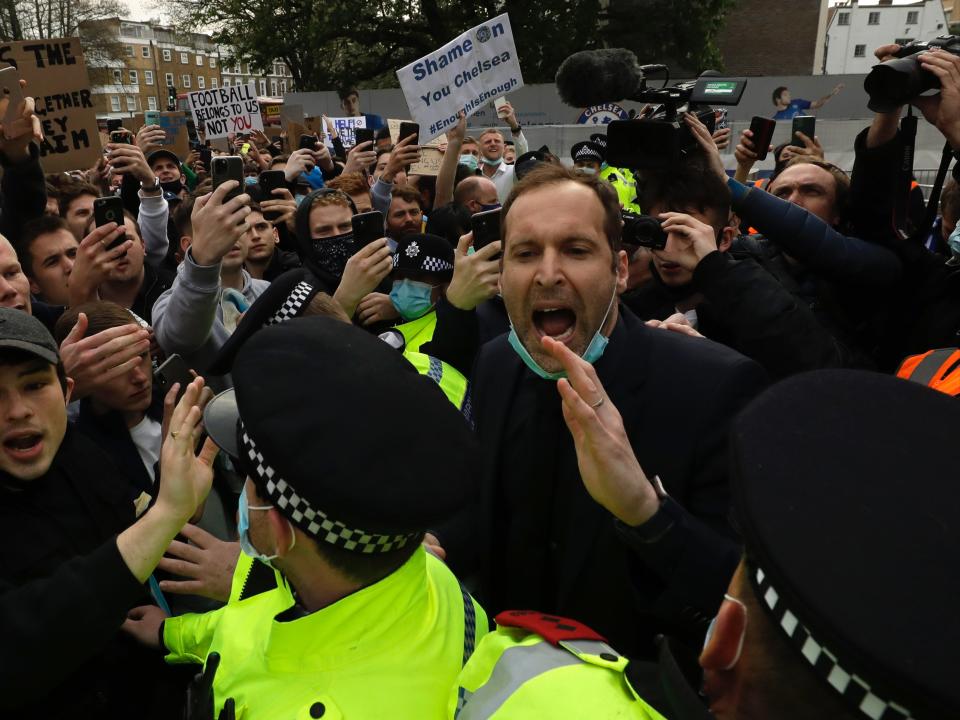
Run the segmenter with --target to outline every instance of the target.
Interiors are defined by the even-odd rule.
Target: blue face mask
[[[246,176],[244,180],[245,185],[250,186],[258,184],[258,176]]]
[[[508,337],[508,342],[530,370],[540,377],[549,380],[556,380],[567,377],[567,371],[549,372],[536,362],[522,343],[516,333],[511,320],[511,328]],[[609,341],[601,332],[617,298],[617,288],[615,284],[613,295],[600,325],[582,356],[585,361],[592,365],[602,356]]]
[[[433,287],[426,283],[418,282],[407,279],[394,281],[390,295],[392,303],[402,318],[408,321],[420,318],[432,309],[433,303],[431,298]]]
[[[273,506],[248,506],[246,491],[242,489],[239,497],[237,526],[241,550],[250,557],[269,565],[271,560],[275,559],[278,555],[266,555],[259,552],[252,543],[249,536],[249,510],[270,510]],[[291,525],[292,541],[289,549],[292,550],[295,545],[296,537]]]
[[[502,155],[500,158],[493,160],[483,157],[483,163],[488,166],[497,167],[501,165],[503,161]]]
[[[468,166],[472,171],[476,171],[478,169],[479,165],[477,158],[471,154],[467,154],[459,156],[459,163]]]
[[[960,222],[948,238],[947,242],[950,250],[954,258],[960,258]]]

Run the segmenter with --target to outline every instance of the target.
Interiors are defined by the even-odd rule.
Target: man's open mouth
[[[39,433],[34,433],[19,433],[9,436],[3,441],[3,445],[8,454],[17,459],[29,459],[38,454],[42,447],[43,434]]]
[[[559,342],[565,342],[573,336],[577,319],[575,312],[566,306],[553,306],[534,310],[532,319],[535,327],[540,336],[547,336]]]

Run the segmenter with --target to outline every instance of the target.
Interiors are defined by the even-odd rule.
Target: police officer
[[[403,335],[406,349],[418,351],[422,345],[432,339],[437,320],[435,306],[453,277],[454,263],[454,250],[444,238],[430,234],[405,235],[398,243],[393,258],[392,288],[390,294],[391,302],[405,322],[395,327]]]
[[[638,214],[643,214],[636,200],[636,179],[632,171],[626,168],[619,168],[608,165],[606,161],[607,149],[607,138],[605,134],[595,133],[590,136],[590,141],[600,149],[602,156],[602,160],[599,171],[599,176],[612,184],[617,191],[623,209]]]
[[[703,678],[682,676],[689,650],[672,641],[662,641],[659,665],[627,663],[622,672],[628,686],[670,719],[776,718],[780,720],[895,720],[960,717],[960,690],[954,672],[960,625],[956,621],[956,601],[960,594],[960,529],[956,524],[960,493],[954,480],[960,452],[952,436],[960,421],[960,409],[953,398],[925,387],[878,374],[848,370],[824,370],[793,377],[766,391],[742,412],[733,428],[731,467],[735,509],[746,548],[698,656]],[[576,623],[529,613],[504,613],[497,617],[498,631],[485,637],[461,675],[461,720],[557,716],[566,713],[608,651]],[[627,717],[643,706],[611,688],[590,696],[597,708],[589,717]],[[620,658],[611,653],[604,667],[615,677]],[[709,710],[700,702],[700,687],[709,701]],[[631,493],[627,483],[618,492]]]
[[[320,315],[337,318],[348,323],[349,319],[343,310],[330,296],[323,293],[320,284],[310,272],[304,269],[296,269],[287,272],[274,280],[268,288],[247,311],[234,332],[222,347],[208,369],[210,375],[223,375],[228,374],[239,349],[255,332],[266,326],[277,324],[293,318]],[[406,349],[403,335],[396,331],[389,331],[380,337],[403,353],[405,358],[423,375],[435,382],[454,405],[463,412],[469,412],[468,394],[469,384],[464,375],[448,364],[432,356]]]
[[[256,331],[241,347],[231,367],[235,387],[211,401],[204,414],[205,429],[244,471],[247,479],[240,501],[238,527],[243,553],[275,568],[280,582],[258,593],[235,592],[226,607],[212,613],[168,618],[162,626],[162,641],[170,662],[205,663],[208,672],[199,691],[210,688],[209,712],[245,718],[442,717],[451,685],[488,625],[485,615],[444,564],[421,546],[425,528],[455,512],[466,496],[475,452],[470,428],[453,407],[392,348],[358,328],[329,317],[297,318]],[[157,641],[157,612],[139,622],[138,638]]]

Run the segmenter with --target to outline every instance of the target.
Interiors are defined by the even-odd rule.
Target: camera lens
[[[891,60],[874,67],[864,81],[864,88],[870,98],[868,108],[875,112],[892,112],[927,90],[938,88],[941,84],[934,74],[923,70],[916,56],[910,56]]]

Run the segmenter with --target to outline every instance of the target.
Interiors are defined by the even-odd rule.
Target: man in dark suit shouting
[[[473,401],[477,428],[483,448],[483,478],[472,519],[442,535],[451,563],[465,575],[478,570],[479,591],[492,611],[529,608],[575,618],[597,630],[624,654],[648,655],[654,632],[701,632],[721,601],[739,556],[735,536],[727,522],[726,429],[731,416],[767,382],[760,366],[727,348],[709,341],[646,326],[617,300],[626,287],[627,256],[620,248],[621,217],[616,192],[602,180],[577,175],[562,167],[545,165],[516,185],[503,209],[503,249],[501,291],[513,330],[483,346],[474,370]],[[607,502],[594,491],[620,471],[601,470],[630,447],[641,465],[629,502]],[[555,381],[569,374],[572,363],[591,372],[575,385],[598,423],[584,423],[562,406],[561,394],[572,387]],[[616,452],[613,438],[628,445]]]

